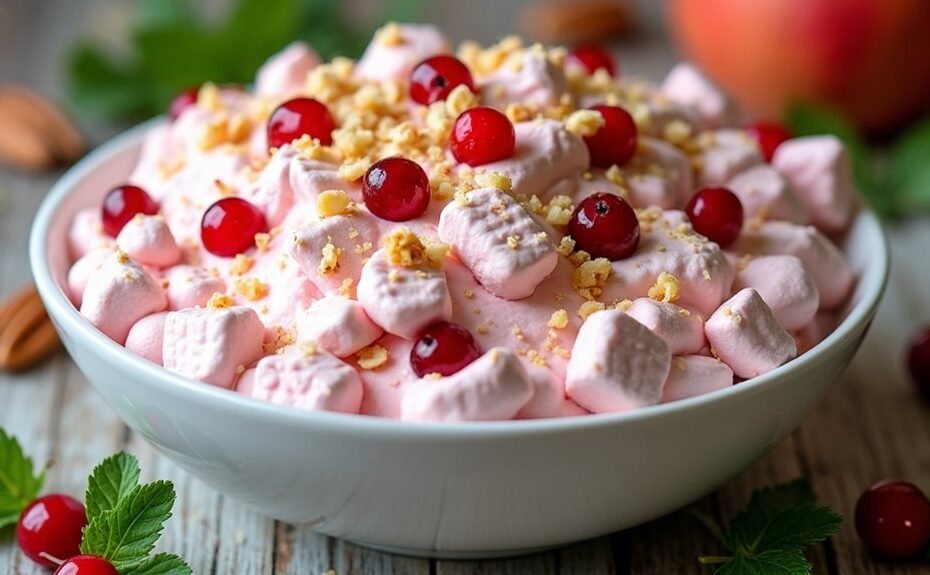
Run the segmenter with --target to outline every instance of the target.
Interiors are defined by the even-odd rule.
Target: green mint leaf
[[[150,557],[140,563],[121,572],[121,575],[191,575],[192,571],[185,561],[176,555],[161,553]]]
[[[773,550],[794,550],[799,551],[814,543],[822,541],[839,530],[843,521],[842,517],[827,507],[809,503],[785,508],[774,515],[762,532],[755,535],[754,553],[758,553]]]
[[[46,477],[44,471],[36,475],[32,459],[26,456],[16,438],[8,434],[0,427],[0,528],[16,523],[21,512],[39,493]]]
[[[128,495],[139,486],[140,468],[136,456],[122,452],[109,457],[99,464],[94,470],[88,481],[88,486],[85,497],[85,503],[88,519],[92,520],[103,512],[108,511],[116,507],[119,501]]]
[[[716,571],[716,575],[811,575],[812,567],[799,551],[772,550],[750,557],[738,556],[723,565]]]
[[[84,530],[80,552],[105,557],[121,572],[142,563],[153,549],[171,512],[176,496],[172,483],[167,481],[157,481],[136,488],[119,500],[115,507],[94,517]]]
[[[930,162],[927,161],[930,156],[930,118],[906,131],[894,144],[890,151],[888,171],[890,187],[900,198],[902,211],[917,209],[922,210],[930,209]]]
[[[733,551],[742,548],[750,549],[754,546],[758,537],[781,510],[787,507],[806,504],[815,501],[815,497],[807,481],[803,479],[793,481],[775,486],[758,489],[751,495],[748,507],[733,518],[726,539],[727,547]]]

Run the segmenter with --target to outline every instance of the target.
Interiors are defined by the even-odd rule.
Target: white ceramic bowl
[[[68,351],[93,385],[128,424],[178,464],[220,492],[279,520],[311,524],[320,532],[375,547],[413,554],[448,557],[501,556],[582,540],[648,521],[701,497],[754,462],[794,430],[856,352],[882,295],[889,269],[888,243],[877,220],[868,211],[858,215],[845,248],[860,279],[844,321],[835,332],[803,356],[759,378],[712,394],[624,414],[606,414],[562,419],[468,424],[410,424],[392,420],[323,412],[311,413],[260,402],[171,373],[128,352],[92,327],[69,303],[62,288],[69,265],[65,238],[73,214],[80,208],[97,205],[105,191],[128,176],[149,123],[129,131],[95,151],[66,174],[41,206],[32,230],[29,254],[38,289]]]

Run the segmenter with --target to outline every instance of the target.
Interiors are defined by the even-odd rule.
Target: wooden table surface
[[[689,515],[681,511],[637,528],[546,553],[510,560],[474,562],[434,561],[396,557],[368,550],[266,519],[218,495],[185,474],[130,432],[92,389],[68,357],[61,352],[50,362],[26,375],[0,375],[0,426],[18,436],[37,461],[53,461],[46,488],[78,495],[84,492],[86,478],[95,463],[116,450],[127,449],[140,456],[147,477],[173,479],[180,497],[160,547],[185,556],[196,574],[321,574],[332,568],[338,575],[379,573],[457,575],[486,573],[595,574],[710,574],[713,568],[697,565],[696,555],[723,551]],[[904,478],[930,489],[930,407],[919,402],[909,387],[901,360],[908,336],[921,322],[930,320],[930,271],[924,251],[930,244],[930,222],[923,220],[890,227],[895,264],[888,294],[858,358],[802,427],[760,462],[695,505],[714,516],[726,518],[743,506],[753,488],[803,476],[809,477],[820,498],[848,518],[839,535],[811,553],[818,574],[930,574],[928,565],[875,563],[866,556],[850,522],[858,493],[876,480],[889,477]],[[62,96],[61,56],[74,38],[100,26],[103,8],[117,10],[121,0],[74,1],[0,0],[0,82],[21,82],[54,98]],[[27,175],[0,168],[0,298],[30,281],[26,244],[31,217],[57,174]],[[626,69],[661,75],[671,64],[671,51],[660,38],[632,45],[622,52]],[[24,559],[7,533],[0,537],[0,573],[23,575],[44,572]],[[97,125],[83,126],[96,142],[112,132]]]

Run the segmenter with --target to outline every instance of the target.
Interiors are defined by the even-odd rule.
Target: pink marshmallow
[[[629,190],[629,201],[634,207],[645,208],[653,206],[669,209],[684,206],[693,191],[692,169],[688,158],[675,147],[661,140],[642,135],[639,139],[639,148],[633,159],[622,171]]]
[[[530,49],[522,52],[517,61],[507,62],[484,79],[479,87],[483,102],[488,105],[503,109],[510,103],[518,103],[541,108],[558,104],[562,95],[568,92],[568,85],[564,72],[550,61],[544,51]]]
[[[314,302],[308,309],[299,312],[297,319],[297,333],[300,341],[312,341],[322,349],[338,357],[346,357],[373,343],[383,334],[383,330],[368,317],[361,303],[340,296],[328,296]]]
[[[797,257],[786,255],[756,257],[749,261],[742,270],[738,271],[734,286],[736,291],[749,287],[754,288],[769,307],[777,320],[785,329],[791,331],[801,329],[812,320],[819,306],[819,295],[813,280]]]
[[[681,355],[697,353],[704,347],[705,343],[703,320],[698,314],[673,304],[660,302],[647,298],[637,298],[626,312],[629,316],[638,321],[664,340],[668,344],[671,355]]]
[[[322,292],[330,295],[337,294],[341,291],[344,281],[351,280],[353,286],[358,284],[364,263],[372,254],[380,238],[378,226],[371,214],[360,210],[357,214],[332,216],[300,228],[293,234],[290,249],[290,253],[308,280]],[[332,270],[320,268],[324,256],[324,249],[327,244],[332,244],[339,252],[337,269]]]
[[[516,415],[516,419],[532,419],[583,415],[589,413],[565,396],[564,382],[555,376],[550,369],[528,362],[524,362],[524,366],[533,386],[533,396]]]
[[[127,350],[158,365],[163,365],[163,352],[164,330],[167,312],[161,312],[146,316],[136,322],[129,331],[125,344]]]
[[[699,156],[698,183],[702,186],[724,185],[739,173],[763,162],[758,146],[745,131],[728,129],[704,133],[706,140],[702,151]]]
[[[78,259],[95,249],[102,248],[112,248],[114,244],[112,239],[105,234],[103,230],[100,207],[80,209],[75,215],[68,233],[68,244],[70,253],[73,259]]]
[[[668,343],[627,314],[616,310],[597,311],[589,316],[580,329],[567,367],[566,380],[566,394],[582,407],[595,413],[624,411],[659,403],[662,395],[662,387],[668,375],[671,358]]]
[[[262,344],[265,328],[257,314],[249,308],[239,306],[219,309],[209,308],[190,308],[169,313],[165,322],[163,353],[164,367],[189,378],[225,388],[230,388],[240,372],[263,356]]]
[[[716,355],[731,368],[737,376],[747,379],[758,376],[778,367],[796,356],[796,344],[791,335],[780,325],[772,312],[755,289],[745,288],[726,301],[705,323],[705,334]]]
[[[295,194],[290,181],[291,166],[296,153],[290,146],[286,146],[273,154],[268,164],[262,172],[255,184],[247,190],[243,197],[259,208],[263,212],[270,227],[279,226],[295,204]]]
[[[259,69],[256,76],[256,91],[259,95],[266,96],[286,95],[302,91],[305,86],[308,73],[320,63],[319,55],[307,44],[298,41],[290,44],[285,48],[267,60]]]
[[[368,317],[389,333],[408,339],[413,339],[428,325],[440,320],[449,321],[452,315],[452,306],[445,272],[428,267],[408,268],[391,265],[384,250],[378,250],[363,267],[357,290],[358,301],[363,305]]]
[[[315,203],[319,195],[324,191],[334,189],[342,189],[351,195],[357,186],[348,182],[339,176],[337,165],[313,159],[298,157],[293,158],[290,166],[289,179],[290,186],[296,199],[304,202]]]
[[[98,248],[87,253],[75,262],[71,267],[68,273],[67,281],[69,298],[76,308],[80,308],[87,283],[90,278],[113,254],[113,250],[108,248]]]
[[[697,133],[702,122],[700,117],[694,109],[688,106],[684,106],[670,101],[660,94],[644,104],[630,104],[629,109],[636,119],[640,137],[665,138],[667,127],[673,123],[683,124],[689,128],[692,133]],[[603,103],[598,100],[592,100],[587,106]]]
[[[541,225],[507,194],[493,187],[469,191],[462,201],[452,201],[442,210],[438,230],[439,238],[453,247],[457,255],[487,290],[503,299],[516,300],[531,295],[537,287],[556,267],[558,256],[547,233]]]
[[[309,351],[293,350],[286,353],[273,355],[262,358],[243,386],[241,381],[237,391],[253,398],[310,411],[330,411],[346,413],[359,413],[363,393],[362,383],[357,372],[353,367],[330,354],[319,350]]]
[[[855,186],[853,182],[851,159],[843,143],[836,136],[826,135],[790,139],[778,146],[771,162],[788,180],[800,200],[811,213],[814,224],[828,232],[843,231],[849,224],[853,211],[855,199]]]
[[[128,221],[119,234],[116,239],[118,247],[134,260],[144,265],[160,268],[171,267],[181,260],[182,254],[164,218],[160,216],[147,216],[140,214]]]
[[[173,311],[192,307],[205,306],[214,293],[222,293],[226,291],[226,284],[222,277],[202,268],[182,265],[173,267],[166,272],[165,277],[167,284],[166,293],[168,304],[168,309]]]
[[[820,311],[814,317],[806,326],[794,333],[795,340],[797,344],[799,355],[805,353],[825,339],[840,323],[842,316],[833,311]]]
[[[415,382],[408,386],[401,405],[401,419],[409,421],[429,421],[438,422],[504,420],[513,419],[520,410],[533,396],[533,386],[518,356],[509,348],[493,348],[457,373],[447,377],[435,379],[428,377]]]
[[[360,78],[373,81],[407,81],[410,73],[417,64],[428,57],[440,54],[446,54],[450,52],[449,42],[436,27],[430,25],[410,24],[397,25],[400,35],[400,41],[396,44],[385,40],[380,31],[367,47],[359,60],[354,73]]]
[[[689,63],[683,62],[676,65],[665,78],[660,91],[669,101],[695,110],[700,116],[704,127],[709,128],[719,127],[729,122],[732,115],[732,110],[725,94],[700,72],[696,67]]]
[[[735,175],[726,185],[740,200],[747,219],[755,217],[785,220],[801,224],[807,223],[810,219],[807,211],[792,192],[787,181],[778,171],[768,164],[759,164]]]
[[[687,355],[672,358],[672,364],[668,378],[663,388],[662,403],[667,403],[701,395],[733,386],[733,371],[724,363],[718,359],[701,355]]]
[[[162,311],[166,308],[167,303],[163,288],[142,267],[128,259],[125,254],[118,252],[112,254],[90,277],[84,290],[80,313],[98,329],[117,343],[124,344],[130,329],[135,322],[150,314]]]

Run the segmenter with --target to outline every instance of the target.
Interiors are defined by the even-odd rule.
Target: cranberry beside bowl
[[[30,259],[38,289],[69,353],[96,389],[128,425],[179,465],[221,493],[274,518],[310,526],[322,533],[389,551],[433,557],[487,557],[513,555],[577,541],[640,524],[674,510],[706,494],[756,461],[796,428],[856,353],[884,291],[889,265],[887,241],[876,218],[865,210],[858,215],[844,243],[845,253],[859,280],[840,326],[813,349],[785,365],[745,383],[702,396],[630,412],[540,420],[455,424],[411,424],[394,420],[326,412],[308,412],[254,400],[174,374],[125,350],[93,327],[72,306],[64,292],[69,262],[66,233],[76,211],[100,203],[104,192],[127,177],[137,159],[144,134],[158,119],[126,132],[95,151],[67,173],[47,196],[34,222],[30,242]]]

